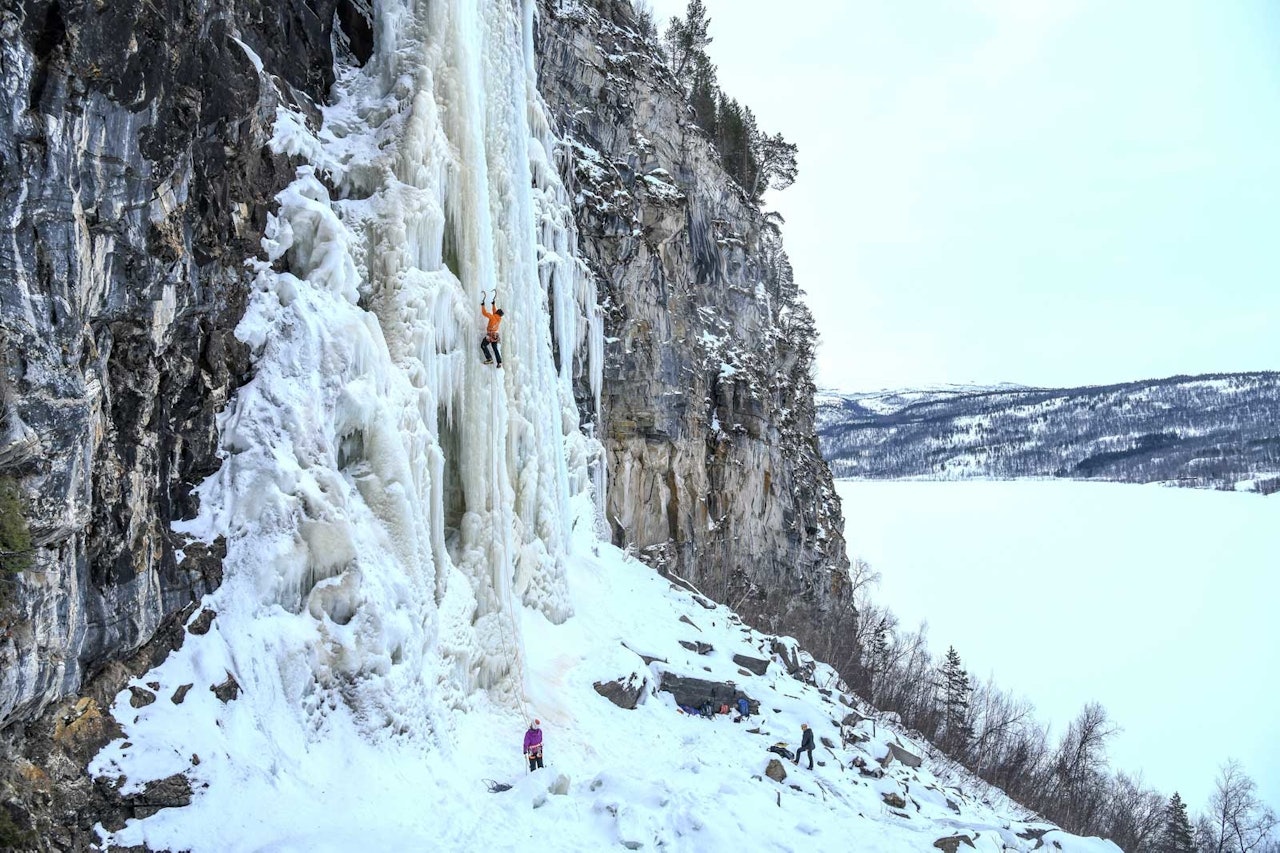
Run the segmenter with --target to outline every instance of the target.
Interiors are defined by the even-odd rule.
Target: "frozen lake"
[[[1033,701],[1039,720],[1054,723],[1055,737],[1086,701],[1099,700],[1123,730],[1111,744],[1113,768],[1138,772],[1167,796],[1178,789],[1194,814],[1205,808],[1218,766],[1229,757],[1241,759],[1265,803],[1280,806],[1280,497],[1146,486],[1066,481],[840,481],[850,558],[863,557],[884,576],[875,598],[895,611],[905,628],[927,619],[935,658],[953,644],[978,681],[993,673],[999,686]]]

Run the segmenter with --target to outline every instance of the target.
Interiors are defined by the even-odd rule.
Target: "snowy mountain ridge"
[[[1280,486],[1280,433],[1276,426],[1280,405],[1280,373],[1261,372],[1174,377],[1104,386],[1057,389],[1010,387],[964,387],[855,394],[825,393],[819,401],[818,430],[824,454],[838,477],[950,479],[1040,477],[1066,477],[1271,492]]]
[[[933,402],[977,395],[1034,390],[1028,386],[1012,383],[997,383],[992,385],[968,384],[940,384],[908,389],[885,389],[878,391],[844,393],[833,389],[820,389],[814,398],[820,409],[819,418],[831,417],[834,410],[847,403],[853,403],[873,412],[889,414],[918,403]]]

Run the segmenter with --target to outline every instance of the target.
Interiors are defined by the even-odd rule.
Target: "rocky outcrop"
[[[727,705],[736,712],[738,699],[745,699],[748,704],[749,714],[754,715],[759,713],[759,702],[746,694],[731,683],[720,682],[683,676],[664,671],[661,676],[658,689],[672,694],[678,706],[699,708],[708,703],[718,710],[723,705]]]
[[[593,686],[596,692],[619,707],[628,710],[633,710],[639,702],[647,685],[647,680],[633,673],[625,678],[620,678],[608,681],[596,682]]]
[[[770,661],[739,654],[735,654],[732,659],[737,664],[755,675],[760,676],[765,675]]]
[[[919,768],[923,762],[923,758],[894,743],[889,743],[888,746],[889,751],[886,764],[890,757],[911,768]]]
[[[539,83],[567,142],[565,172],[577,200],[580,252],[597,279],[606,318],[605,381],[597,432],[608,452],[608,519],[615,544],[632,547],[657,570],[676,572],[762,629],[793,635],[820,658],[841,658],[851,616],[840,507],[813,433],[812,325],[776,232],[749,197],[721,170],[717,152],[692,122],[685,100],[651,45],[638,35],[628,2],[540,0]]]
[[[97,837],[93,828],[98,822],[110,828],[122,827],[126,820],[190,801],[191,785],[183,775],[155,781],[136,794],[122,795],[112,779],[91,780],[84,770],[101,748],[122,734],[119,726],[108,710],[118,693],[129,687],[131,696],[155,696],[154,691],[132,681],[155,667],[185,641],[184,624],[194,612],[193,604],[167,616],[148,643],[122,659],[105,665],[79,687],[76,694],[51,704],[35,719],[17,721],[0,734],[0,799],[17,826],[41,843],[31,847],[42,850],[88,850]]]

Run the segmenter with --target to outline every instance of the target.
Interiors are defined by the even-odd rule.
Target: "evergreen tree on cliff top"
[[[696,122],[720,153],[722,166],[754,202],[759,203],[767,191],[787,189],[797,178],[797,146],[786,141],[781,134],[768,134],[758,129],[751,110],[723,93],[717,82],[717,71],[706,50],[713,40],[709,33],[710,20],[703,0],[689,0],[685,16],[672,18],[664,36],[671,70],[683,88]]]
[[[688,75],[697,68],[699,57],[706,58],[706,47],[713,41],[709,35],[710,20],[702,0],[689,0],[685,18],[673,17],[665,35],[672,65],[672,69],[678,79],[688,85]]]

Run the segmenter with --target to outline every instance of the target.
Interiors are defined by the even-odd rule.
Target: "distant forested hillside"
[[[1280,489],[1280,372],[1171,377],[1115,385],[1064,389],[958,387],[927,390],[821,395],[817,412],[821,447],[836,477],[941,479],[1055,477],[1141,483],[1160,482],[1189,487],[1250,490],[1268,494]]]

